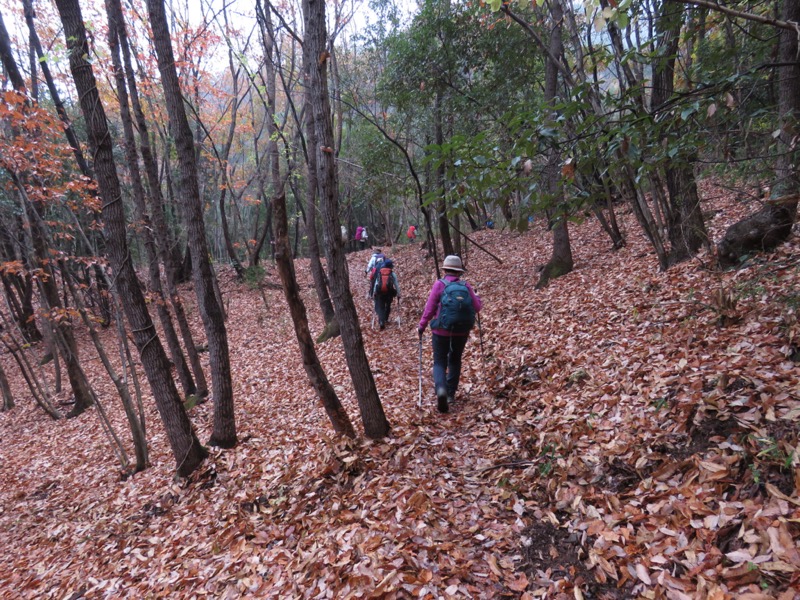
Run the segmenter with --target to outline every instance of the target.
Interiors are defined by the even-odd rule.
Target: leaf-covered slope
[[[423,347],[423,409],[417,409],[419,356],[416,323],[434,276],[418,245],[393,250],[403,292],[400,325],[372,331],[363,270],[369,252],[350,254],[350,270],[372,368],[393,431],[379,442],[335,440],[303,372],[291,322],[280,292],[267,287],[268,310],[257,293],[223,275],[241,444],[231,451],[214,451],[206,466],[187,482],[172,482],[173,463],[151,402],[147,400],[153,467],[123,482],[94,412],[72,421],[53,423],[33,407],[19,381],[13,381],[20,407],[0,417],[0,560],[0,597],[131,597],[414,597],[793,598],[800,568],[797,449],[800,408],[796,363],[797,244],[737,272],[718,274],[696,260],[660,274],[630,215],[626,217],[629,247],[615,253],[593,219],[572,228],[577,269],[535,293],[536,269],[549,258],[549,237],[539,225],[525,235],[486,230],[474,238],[504,260],[503,265],[470,247],[467,276],[483,297],[482,338],[475,331],[465,353],[461,390],[450,415],[437,414],[431,387],[429,337]],[[359,417],[338,339],[321,346],[322,361],[355,423]],[[118,402],[85,343],[83,355],[119,431],[124,431]],[[191,409],[202,440],[209,438],[211,403]],[[717,236],[735,211],[725,197],[712,201],[725,210],[710,223]],[[307,263],[298,261],[310,315],[317,316]]]

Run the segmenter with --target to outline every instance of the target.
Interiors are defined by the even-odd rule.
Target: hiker
[[[409,241],[410,242],[415,242],[416,238],[416,226],[412,224],[409,227],[406,234]]]
[[[369,261],[365,270],[365,274],[367,275],[369,282],[369,286],[368,297],[372,297],[374,282],[374,278],[379,265],[387,258],[380,248],[374,248],[373,253]]]
[[[374,299],[375,311],[377,315],[380,329],[384,329],[389,319],[391,308],[391,304],[394,297],[400,298],[400,289],[397,277],[393,270],[393,263],[391,259],[386,259],[378,265],[372,286],[372,294]]]
[[[450,404],[454,401],[459,382],[463,352],[471,329],[474,325],[477,312],[481,311],[482,301],[469,284],[459,279],[465,270],[460,257],[453,255],[448,255],[443,262],[444,277],[434,283],[425,306],[418,328],[420,343],[426,326],[430,323],[432,335],[433,363],[433,375],[438,411],[447,414]]]
[[[366,227],[362,227],[361,246],[361,250],[365,249],[368,244],[368,235]]]
[[[364,233],[364,227],[360,226],[359,225],[356,229],[354,237],[357,246],[361,246],[363,250],[362,237]]]

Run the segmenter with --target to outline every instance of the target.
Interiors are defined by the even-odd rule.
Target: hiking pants
[[[374,299],[375,311],[378,317],[379,325],[383,325],[388,322],[391,309],[392,297],[391,295],[382,295],[378,293],[374,293]]]
[[[441,336],[437,334],[432,334],[433,362],[433,372],[434,384],[437,396],[442,395],[439,391],[444,390],[449,398],[454,398],[458,387],[460,376],[462,357],[468,336]]]

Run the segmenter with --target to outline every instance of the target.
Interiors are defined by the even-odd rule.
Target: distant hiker
[[[366,227],[364,227],[363,229],[362,227],[361,246],[362,251],[368,244],[368,235]]]
[[[364,227],[360,226],[359,225],[356,229],[354,237],[357,246],[361,246],[362,249],[363,247],[362,239],[364,232]]]
[[[373,253],[366,267],[365,272],[369,280],[369,291],[368,296],[372,297],[375,275],[379,266],[387,258],[380,248],[374,248]]]
[[[346,246],[349,240],[348,235],[347,227],[345,225],[341,225],[341,234],[342,244]]]
[[[409,227],[406,234],[409,241],[411,242],[415,242],[416,238],[416,226],[412,224]]]
[[[444,277],[434,283],[425,306],[418,328],[420,339],[427,325],[431,325],[433,356],[433,376],[438,410],[442,413],[448,412],[450,403],[454,400],[459,382],[463,352],[470,332],[475,322],[476,314],[481,310],[482,302],[469,284],[459,279],[465,270],[460,257],[453,255],[446,257],[443,263]]]
[[[372,289],[372,294],[374,298],[375,311],[377,315],[380,329],[384,330],[389,318],[392,300],[396,297],[400,299],[400,289],[397,277],[393,270],[393,263],[391,259],[387,259],[379,263],[373,280]]]

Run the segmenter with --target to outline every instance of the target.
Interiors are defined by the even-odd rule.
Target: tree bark
[[[333,301],[341,331],[346,359],[357,398],[366,436],[375,439],[383,438],[388,432],[390,427],[383,410],[365,352],[357,313],[349,287],[349,276],[341,239],[338,209],[338,194],[333,134],[327,80],[327,69],[328,55],[326,47],[325,9],[324,0],[302,0],[306,35],[304,43],[304,60],[308,68],[311,99],[317,143],[310,151],[316,152],[326,252]]]
[[[259,1],[257,11],[262,28],[262,43],[267,60],[265,66],[265,83],[268,132],[267,160],[270,170],[274,195],[272,202],[275,228],[275,257],[285,296],[289,305],[306,372],[336,431],[350,437],[356,436],[352,424],[319,362],[309,328],[306,309],[301,299],[293,262],[290,258],[290,252],[284,182],[281,178],[277,140],[279,131],[275,122],[276,106],[276,70],[279,66],[275,54],[274,29],[270,10],[262,11]],[[314,152],[306,151],[306,157],[309,165],[308,174],[306,226],[309,243],[311,268],[317,295],[326,325],[318,343],[338,334],[338,326],[328,292],[328,285],[319,255],[316,227],[316,190],[317,186],[316,169]],[[304,94],[305,103],[305,119],[313,119],[309,93]],[[308,127],[310,136],[313,129],[313,120]],[[290,91],[284,87],[288,97]]]
[[[438,223],[442,246],[443,255],[447,256],[455,253],[454,247],[448,223],[447,206],[445,188],[445,166],[443,162],[436,167],[436,183],[439,196],[437,200]],[[442,120],[442,91],[437,91],[434,103],[434,129],[435,143],[441,147],[444,143],[444,136]]]
[[[0,392],[2,392],[2,406],[0,406],[0,412],[4,412],[10,410],[15,407],[14,397],[12,392],[4,369],[0,363]]]
[[[161,282],[159,259],[150,218],[146,206],[144,189],[140,172],[135,137],[129,105],[125,75],[120,54],[120,29],[125,27],[119,0],[107,0],[106,5],[109,27],[108,36],[124,134],[126,156],[137,217],[141,224],[137,231],[143,238],[148,264],[149,281],[155,300],[156,311],[185,396],[196,394],[197,389],[180,345],[167,305]]]
[[[193,277],[201,315],[209,347],[214,406],[213,432],[209,444],[227,448],[235,446],[237,442],[228,342],[223,310],[215,291],[214,275],[210,261],[198,184],[197,163],[194,146],[194,138],[186,115],[175,63],[163,0],[146,0],[153,33],[153,37],[171,129],[174,136],[179,164],[179,195],[188,232],[189,243],[192,255]]]
[[[172,244],[169,230],[166,220],[166,210],[158,173],[158,165],[151,146],[148,126],[140,100],[132,62],[129,42],[123,19],[118,30],[120,45],[122,52],[131,104],[139,132],[139,150],[141,154],[150,193],[149,197],[152,207],[151,211],[158,250],[164,267],[167,290],[194,377],[197,395],[204,399],[208,394],[208,385],[178,289],[177,284],[181,281],[183,268],[181,254],[177,249],[177,244]],[[115,5],[115,11],[122,12],[120,0],[111,0]],[[188,251],[185,257],[190,258]]]
[[[697,253],[700,248],[709,244],[696,185],[694,172],[695,152],[682,151],[664,166],[669,196],[669,212],[666,218],[669,238],[671,246],[668,259],[670,265],[686,260]],[[684,6],[675,3],[663,2],[656,24],[658,44],[653,72],[653,90],[651,100],[651,112],[655,113],[673,96],[675,66],[684,14]],[[677,113],[672,117],[666,117],[661,126],[667,128],[660,137],[672,140],[673,144],[679,144],[682,130]]]
[[[545,170],[546,183],[553,202],[561,206],[552,227],[553,235],[553,251],[550,259],[541,272],[539,280],[536,285],[536,290],[545,287],[551,280],[573,271],[573,262],[567,220],[567,208],[564,204],[562,183],[559,165],[561,157],[557,147],[551,147],[548,152],[548,160]],[[560,0],[554,0],[551,4],[551,13],[552,27],[549,45],[550,52],[546,58],[544,100],[548,105],[549,119],[554,124],[559,72],[557,62],[550,57],[561,57],[563,50],[562,30],[563,10]]]
[[[176,461],[178,475],[187,476],[200,464],[207,454],[197,438],[186,414],[169,370],[169,362],[153,325],[129,255],[120,185],[115,166],[110,134],[91,65],[87,60],[90,55],[83,18],[77,0],[57,0],[56,4],[62,21],[72,76],[77,89],[94,158],[100,195],[103,200],[102,213],[109,257],[115,273],[115,282],[138,350]]]
[[[272,200],[275,226],[275,254],[276,264],[292,319],[304,366],[309,381],[316,392],[336,432],[354,438],[355,434],[352,424],[336,393],[319,361],[308,325],[307,314],[301,296],[294,269],[288,235],[288,225],[283,187],[280,183]],[[278,169],[273,166],[273,172]],[[277,163],[277,156],[273,161]]]
[[[26,341],[33,343],[42,341],[42,334],[37,327],[33,303],[33,293],[34,285],[27,258],[24,253],[16,250],[14,245],[21,245],[23,237],[22,231],[24,227],[18,214],[14,219],[0,225],[0,247],[6,260],[11,261],[20,259],[23,269],[20,273],[7,272],[0,275],[12,316]]]
[[[231,237],[225,205],[226,193],[230,188],[232,199],[235,203],[234,189],[230,186],[230,180],[227,173],[229,157],[235,134],[238,116],[239,100],[239,71],[234,66],[232,49],[229,45],[228,54],[229,70],[231,78],[232,89],[231,112],[231,120],[226,141],[219,158],[220,162],[220,175],[223,179],[218,203],[220,214],[221,226],[226,250],[239,280],[244,279],[244,269],[238,256]],[[223,4],[223,11],[226,27],[228,23],[227,10]]]
[[[317,193],[318,189],[316,149],[318,145],[314,130],[313,113],[310,92],[306,92],[306,101],[307,161],[307,211],[308,219],[306,225],[308,233],[311,268],[318,300],[325,324],[326,333],[328,338],[337,336],[340,332],[329,290],[329,282],[324,270],[320,257],[320,251],[317,233]]]

